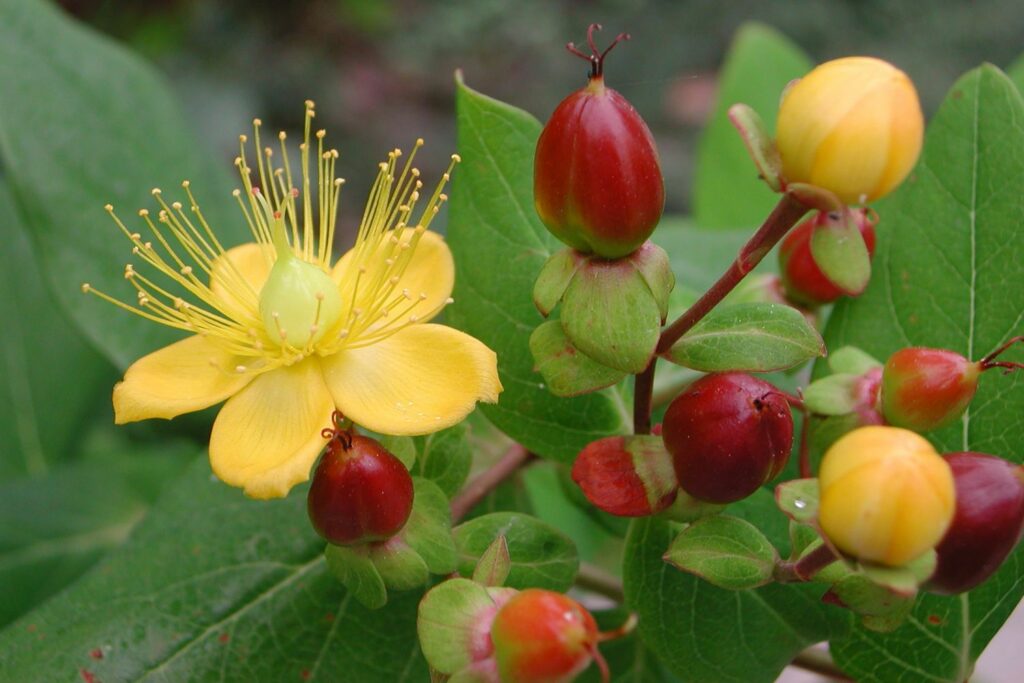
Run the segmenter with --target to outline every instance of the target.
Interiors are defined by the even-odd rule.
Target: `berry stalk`
[[[786,234],[810,209],[811,209],[789,192],[783,194],[773,211],[745,245],[727,271],[682,315],[662,331],[655,354],[661,354],[669,349],[724,299],[760,262]],[[636,376],[634,390],[634,431],[638,434],[650,433],[653,382],[656,365],[656,356],[644,371]]]

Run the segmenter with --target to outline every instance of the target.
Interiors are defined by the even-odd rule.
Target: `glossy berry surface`
[[[598,636],[596,624],[589,612],[573,599],[561,594],[539,589],[527,589],[512,598],[498,612],[490,629],[501,683],[569,683],[589,665],[595,651]]]
[[[711,503],[727,503],[745,498],[781,472],[787,461],[793,444],[793,420],[787,400],[771,384],[742,373],[731,372],[704,376],[673,400],[663,419],[663,437],[665,446],[672,455],[677,478],[682,489],[695,498]]]
[[[1018,542],[1024,529],[1024,476],[1020,467],[995,456],[972,452],[958,452],[944,456],[953,473],[956,496],[956,506],[952,524],[937,547],[938,566],[928,585],[930,591],[945,594],[952,594],[967,591],[983,582],[997,570]]]
[[[401,530],[410,516],[413,500],[413,482],[404,464],[374,440],[360,435],[337,432],[328,444],[315,472],[307,499],[308,514],[314,528],[321,537],[333,544],[348,545],[384,540]]]
[[[677,497],[678,487],[671,457],[665,450],[659,438],[655,436],[613,436],[597,440],[587,445],[576,458],[572,470],[572,477],[589,501],[601,510],[617,516],[635,517],[652,515],[669,507]]]
[[[787,298],[799,303],[812,306],[834,302],[846,293],[828,279],[814,260],[811,250],[811,236],[818,224],[825,219],[825,214],[819,213],[801,223],[787,234],[779,248],[779,261],[781,277]],[[876,222],[871,211],[864,210],[853,211],[853,217],[864,239],[869,255],[873,255],[876,241],[874,226]]]
[[[660,219],[664,205],[664,185],[653,137],[644,121],[633,107],[621,94],[605,85],[601,67],[603,59],[594,49],[593,70],[588,84],[570,95],[558,105],[542,132],[536,148],[534,172],[534,198],[537,214],[553,235],[575,249],[607,258],[618,258],[630,254],[648,239]]]
[[[963,414],[976,392],[981,367],[958,354],[947,350],[918,347],[911,347],[897,351],[887,361],[883,370],[881,394],[882,413],[887,423],[920,432],[933,430],[951,423]]]

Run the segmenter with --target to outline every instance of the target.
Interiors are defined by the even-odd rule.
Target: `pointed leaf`
[[[819,502],[819,487],[817,478],[809,478],[788,481],[777,486],[775,490],[775,500],[780,510],[797,523],[806,524],[813,523],[817,518]]]
[[[859,376],[850,374],[833,374],[814,381],[804,390],[803,398],[806,406],[811,412],[819,415],[838,416],[844,415],[854,412],[858,404],[856,392]]]
[[[470,428],[466,421],[447,429],[424,436],[415,437],[414,442],[418,453],[414,472],[424,478],[433,481],[449,498],[461,489],[467,478],[472,466],[473,450],[469,442]]]
[[[555,396],[568,397],[589,393],[615,384],[627,377],[625,372],[602,365],[575,347],[565,333],[561,321],[552,320],[539,325],[529,339],[530,348],[537,365],[537,370],[542,376],[547,386]]]
[[[490,545],[480,558],[472,574],[473,581],[485,586],[503,586],[511,569],[511,560],[506,537],[500,534]]]
[[[664,356],[673,362],[703,372],[716,372],[732,370],[752,372],[766,372],[790,368],[825,353],[825,346],[819,334],[801,313],[789,306],[767,303],[743,303],[717,307],[674,345]]]
[[[861,375],[868,371],[877,367],[881,367],[882,363],[873,357],[856,347],[852,346],[846,346],[829,352],[828,360],[829,368],[835,373]]]
[[[584,257],[574,249],[567,247],[552,254],[544,264],[534,284],[533,293],[534,304],[542,315],[547,317],[560,301]]]
[[[343,585],[352,596],[368,609],[376,610],[385,606],[388,601],[388,593],[387,588],[371,557],[367,546],[357,546],[345,547],[328,544],[324,551],[327,567],[335,579]]]
[[[771,133],[755,110],[745,104],[739,103],[731,106],[728,111],[729,119],[740,135],[755,166],[758,170],[761,177],[774,192],[781,191],[783,183],[781,176],[781,161]]]
[[[699,520],[688,526],[673,540],[665,556],[666,560],[678,568],[695,575],[721,588],[739,590],[759,587],[771,582],[774,567],[778,557],[778,553],[767,538],[753,525],[741,519],[725,515],[717,515]]]
[[[420,555],[431,572],[435,574],[448,574],[455,570],[457,562],[456,548],[451,533],[448,499],[436,484],[429,480],[413,476],[414,488],[414,505],[409,519],[399,535],[414,551]]]

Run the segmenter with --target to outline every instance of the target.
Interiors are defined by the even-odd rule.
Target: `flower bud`
[[[938,565],[927,586],[928,591],[943,594],[952,594],[967,591],[982,583],[998,569],[1024,533],[1024,473],[1020,467],[995,456],[972,452],[958,452],[944,456],[953,473],[956,496],[955,512],[951,526],[937,547]]]
[[[928,431],[942,427],[957,419],[963,414],[976,392],[982,367],[980,363],[973,362],[952,351],[911,346],[895,352],[886,362],[882,375],[881,404],[886,423],[920,432]]]
[[[667,409],[663,423],[664,446],[672,454],[676,473],[681,488],[694,498],[713,503],[727,503],[745,498],[780,473],[788,459],[793,444],[793,422],[787,399],[771,384],[742,373],[732,372],[704,376],[674,399]]]
[[[782,282],[788,299],[802,304],[814,306],[833,302],[846,293],[829,280],[815,261],[811,251],[811,237],[817,225],[827,219],[827,214],[820,212],[814,216],[804,221],[786,235],[780,246],[778,255]],[[852,212],[852,216],[864,239],[869,255],[873,255],[876,240],[874,227],[878,218],[869,210],[857,210]]]
[[[924,122],[916,91],[906,74],[884,61],[867,57],[849,57],[824,63],[794,84],[783,94],[776,131],[776,143],[781,158],[783,175],[787,183],[808,183],[831,191],[847,204],[867,203],[886,195],[901,183],[916,163],[922,146]]]
[[[676,498],[678,488],[671,455],[665,451],[661,437],[646,435],[630,436],[611,436],[590,443],[579,454],[572,468],[572,477],[589,501],[600,509],[614,515],[630,517],[648,516],[668,508]]]
[[[307,508],[312,525],[319,535],[332,544],[350,545],[385,540],[400,531],[410,517],[413,501],[413,481],[404,464],[374,439],[336,429],[324,430],[332,434],[315,472],[307,497]]]
[[[502,683],[568,683],[587,667],[597,652],[598,633],[596,623],[590,613],[573,599],[561,594],[539,589],[527,589],[511,598],[498,612],[491,627],[491,637]]]
[[[893,566],[901,566],[915,559],[935,546],[949,527],[955,508],[954,482],[950,467],[936,452],[928,441],[911,431],[889,426],[870,426],[859,428],[843,436],[830,447],[822,460],[819,477],[820,492],[819,523],[826,536],[843,552],[863,560]]]
[[[607,258],[619,258],[632,252],[647,240],[660,220],[664,204],[664,188],[657,151],[650,131],[638,113],[624,97],[603,83],[603,58],[610,48],[600,55],[593,46],[592,35],[588,35],[594,54],[588,57],[571,47],[572,51],[592,63],[592,71],[588,85],[570,95],[559,104],[541,133],[536,149],[534,173],[534,195],[536,211],[553,235],[575,249]]]

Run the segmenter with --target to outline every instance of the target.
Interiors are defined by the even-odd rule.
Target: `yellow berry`
[[[776,141],[786,182],[809,183],[831,191],[847,204],[866,203],[882,197],[897,187],[909,173],[917,161],[922,145],[924,122],[916,90],[906,74],[884,61],[867,57],[848,57],[823,63],[789,88],[783,96],[778,117]]]
[[[911,431],[889,426],[868,426],[854,430],[837,441],[827,452],[822,462],[819,475],[820,491],[819,523],[826,536],[843,552],[863,560],[900,567],[936,546],[950,525],[955,509],[954,481],[950,467],[927,440]]]

